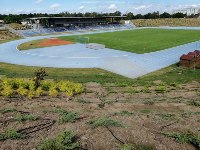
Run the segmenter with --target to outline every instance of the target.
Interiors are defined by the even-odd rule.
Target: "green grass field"
[[[200,31],[182,30],[176,30],[156,29],[142,29],[138,30],[120,31],[118,32],[104,33],[88,35],[84,35],[83,37],[89,37],[90,41],[88,42],[93,43],[105,44],[107,48],[110,48],[125,51],[137,53],[141,54],[150,52],[157,51],[188,43],[200,40]],[[76,37],[75,36],[71,36],[69,37],[59,37],[59,39],[66,40],[75,41]]]
[[[165,82],[169,84],[174,82],[179,84],[183,84],[188,82],[195,81],[200,82],[200,69],[196,69],[195,71],[192,69],[186,69],[177,67],[177,65],[173,65],[171,66],[157,71],[136,79],[131,79],[100,69],[73,69],[45,68],[46,71],[49,76],[46,78],[57,80],[55,81],[64,80],[68,80],[82,83],[95,82],[103,84],[112,84],[121,86],[132,85],[149,85],[153,84],[153,81],[159,80],[163,82]],[[4,63],[0,63],[0,75],[4,75],[8,77],[15,78],[15,77],[26,78],[32,78],[35,71],[39,69],[39,67],[29,67],[17,65],[13,65]]]

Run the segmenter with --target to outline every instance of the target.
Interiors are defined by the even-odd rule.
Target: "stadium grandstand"
[[[125,16],[104,16],[102,17],[42,17],[28,18],[24,20],[23,21],[23,25],[29,26],[26,30],[22,30],[18,31],[20,32],[26,36],[30,36],[38,34],[48,34],[60,32],[85,31],[86,29],[87,31],[104,30],[112,30],[129,29],[133,27],[133,25],[131,24],[121,24],[121,20],[125,19],[127,17]]]

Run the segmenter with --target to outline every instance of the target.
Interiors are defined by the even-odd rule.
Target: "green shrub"
[[[38,87],[36,91],[35,92],[36,96],[39,96],[37,97],[45,95],[45,91],[41,89],[43,88],[42,87]]]
[[[15,93],[11,86],[4,86],[2,91],[1,92],[2,95],[6,97],[12,97],[14,94]]]
[[[32,80],[30,80],[29,83],[29,90],[31,91],[35,91],[35,82]]]
[[[17,93],[22,96],[27,96],[29,92],[28,90],[23,87],[20,87],[17,89]]]
[[[57,83],[57,84],[52,81],[45,81],[38,79],[39,80],[37,81],[42,83],[37,83],[37,86],[40,85],[36,90],[36,85],[35,80],[24,81],[26,80],[19,78],[14,79],[8,78],[4,78],[3,80],[2,78],[2,83],[0,89],[2,95],[8,97],[12,97],[15,93],[15,92],[22,96],[28,96],[29,99],[31,99],[36,96],[41,96],[45,95],[45,91],[49,91],[49,95],[55,97],[60,93],[58,92],[65,92],[67,96],[69,96],[70,97],[76,95],[74,94],[79,94],[83,92],[84,90],[84,88],[82,84],[76,83],[69,81],[61,81]]]
[[[45,80],[43,82],[42,80],[41,86],[44,91],[49,91],[51,87],[55,87],[55,83],[53,81]]]
[[[28,94],[28,98],[31,99],[33,99],[36,95],[35,91],[30,90]]]
[[[56,90],[56,87],[50,87],[49,92],[49,96],[56,97],[57,97],[59,92]]]
[[[16,88],[20,88],[21,87],[25,89],[28,89],[29,88],[29,84],[28,81],[23,80],[25,79],[19,78],[15,78],[17,79],[13,79],[15,83],[16,87]]]
[[[92,128],[96,128],[100,126],[105,127],[111,127],[109,126],[114,127],[123,127],[122,123],[121,122],[108,118],[103,117],[99,118],[92,120],[88,122],[89,124]]]
[[[58,88],[60,92],[65,92],[67,96],[73,96],[73,95],[82,93],[84,90],[84,88],[82,84],[75,83],[68,81],[60,81],[57,85]]]
[[[76,135],[70,131],[64,131],[63,133],[59,134],[56,138],[52,139],[48,139],[41,143],[37,148],[37,150],[77,150],[81,149],[78,143],[76,143]]]

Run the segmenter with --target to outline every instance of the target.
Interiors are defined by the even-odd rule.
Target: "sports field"
[[[89,37],[89,41],[90,43],[94,43],[105,44],[107,48],[115,49],[125,51],[137,53],[141,54],[144,53],[152,52],[161,50],[192,42],[200,40],[200,31],[184,30],[178,30],[156,29],[141,29],[139,30],[133,30],[121,31],[117,32],[103,33],[89,35],[85,35],[82,37]],[[75,41],[77,37],[73,36],[68,36],[64,37],[58,37],[63,40],[68,40]]]

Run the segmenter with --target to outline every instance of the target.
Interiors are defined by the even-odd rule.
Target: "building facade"
[[[180,13],[186,14],[188,16],[192,15],[196,15],[199,14],[200,10],[199,8],[184,8],[186,9],[181,9],[173,11],[173,14]]]

